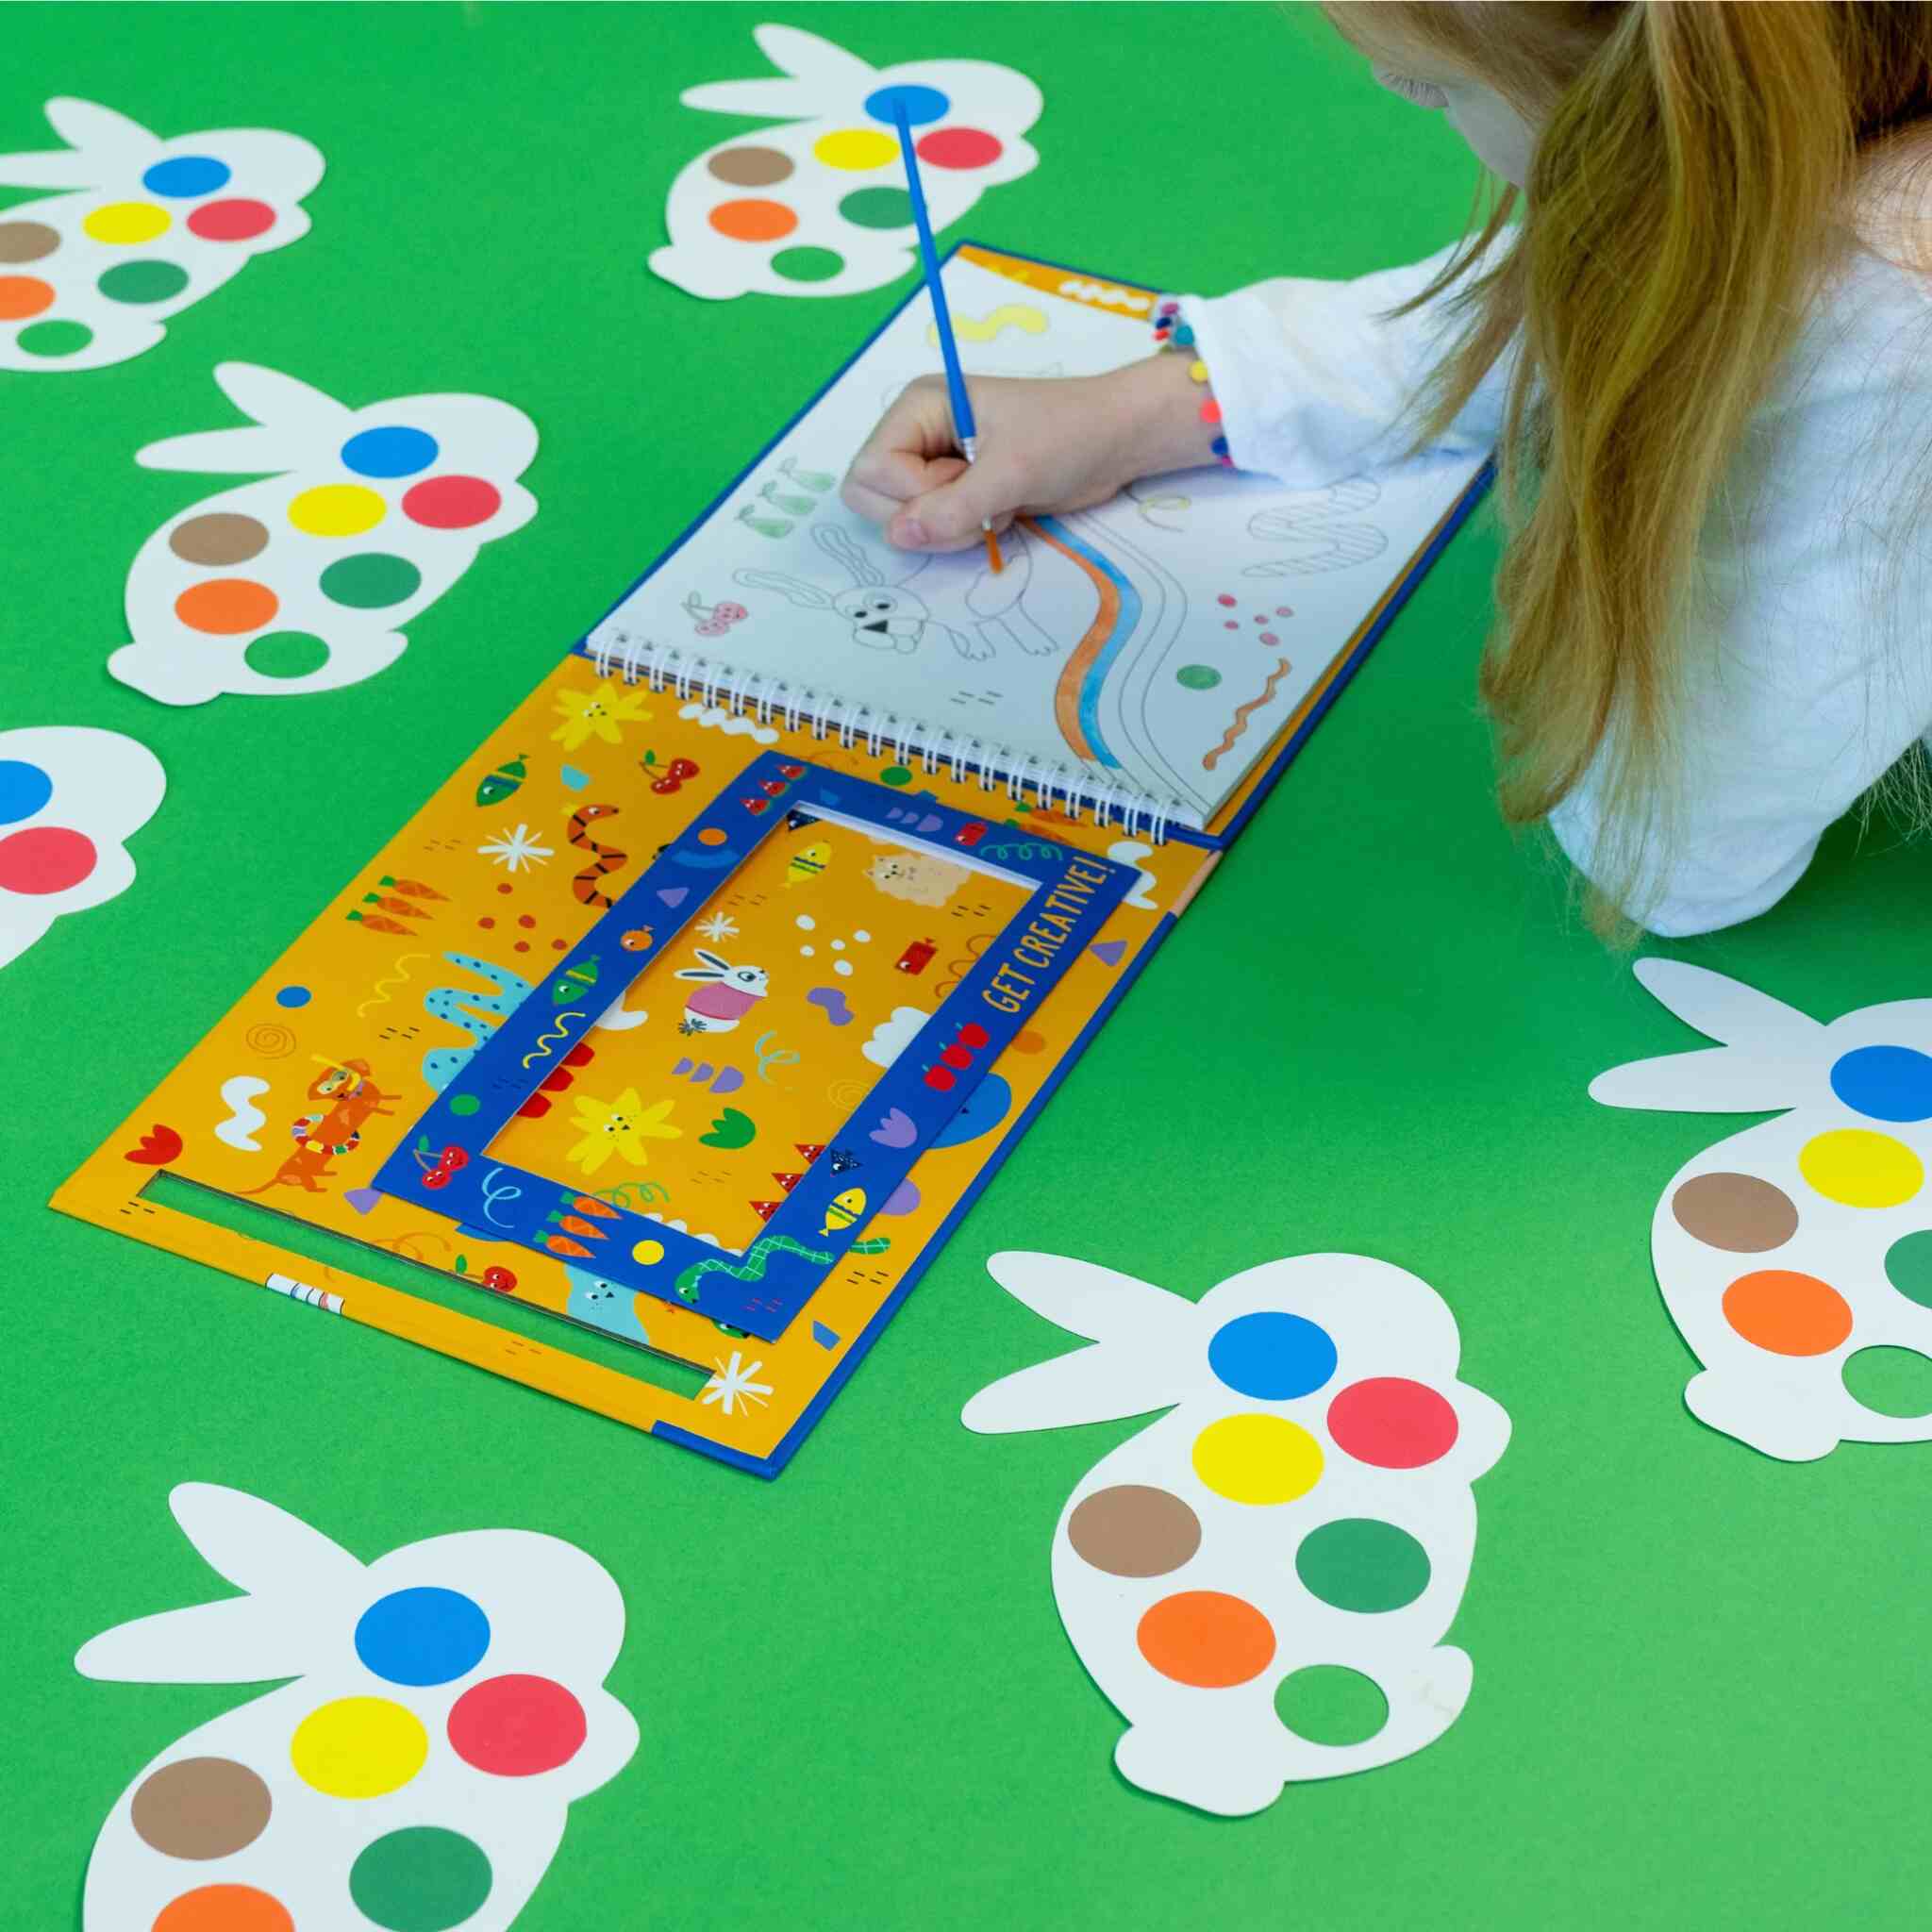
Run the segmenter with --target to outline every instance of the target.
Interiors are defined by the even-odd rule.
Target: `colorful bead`
[[[1210,396],[1203,404],[1199,413],[1201,422],[1217,425],[1222,422],[1222,410],[1218,400]]]
[[[1179,304],[1177,300],[1170,299],[1161,303],[1157,312],[1160,318],[1171,318],[1179,313]]]
[[[1208,373],[1204,360],[1196,359],[1191,364],[1189,372],[1191,379],[1196,383],[1205,385],[1208,380]]]
[[[1213,454],[1224,458],[1227,457],[1229,448],[1228,440],[1224,436],[1216,436],[1209,446]]]
[[[1174,332],[1174,339],[1176,345],[1183,347],[1191,346],[1194,341],[1194,334],[1191,326],[1183,324],[1176,326]]]

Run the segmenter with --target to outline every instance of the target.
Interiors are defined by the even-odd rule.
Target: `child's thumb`
[[[900,548],[943,551],[964,548],[978,541],[984,524],[1003,527],[1013,507],[1009,491],[1002,490],[997,475],[970,467],[953,481],[908,502],[888,527],[888,540]]]

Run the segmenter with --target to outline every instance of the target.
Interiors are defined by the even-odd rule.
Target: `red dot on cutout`
[[[533,927],[536,922],[534,916],[525,914],[519,917],[518,924],[521,927],[527,929]]]
[[[410,520],[425,527],[441,529],[468,529],[488,521],[501,506],[501,493],[489,482],[474,476],[453,475],[428,479],[412,487],[402,498],[402,509]]]
[[[1376,1377],[1355,1383],[1336,1395],[1327,1411],[1327,1424],[1335,1444],[1357,1460],[1380,1468],[1407,1469],[1421,1467],[1440,1459],[1455,1444],[1459,1427],[1455,1410],[1446,1399],[1426,1385],[1401,1377]]]
[[[584,1744],[588,1725],[582,1707],[567,1688],[546,1677],[518,1674],[490,1678],[468,1690],[452,1706],[447,1724],[449,1741],[459,1757],[474,1768],[498,1776],[525,1776],[544,1774],[568,1762]]]
[[[476,922],[479,927],[485,929],[493,929],[496,922],[493,917],[486,916],[481,918]]]
[[[1260,634],[1260,641],[1267,645],[1278,645],[1279,638],[1275,633],[1265,631]]]
[[[1232,608],[1236,605],[1236,598],[1228,593],[1220,593],[1217,599],[1218,603],[1224,607]]]
[[[1003,151],[1002,143],[993,135],[979,129],[956,127],[936,130],[922,137],[915,145],[919,158],[933,166],[955,170],[970,170],[984,167],[998,159]]]
[[[188,216],[187,225],[192,232],[202,239],[220,242],[232,242],[251,239],[265,232],[275,225],[275,211],[265,203],[254,199],[235,198],[205,204]]]
[[[513,890],[509,883],[499,883],[496,889],[499,894],[508,895]]]
[[[527,952],[529,948],[528,941],[519,941],[514,942],[513,950],[521,953]]]
[[[961,1044],[976,1050],[989,1044],[990,1037],[984,1028],[973,1023],[960,1025],[958,1036]]]
[[[971,1065],[972,1054],[962,1046],[951,1045],[943,1050],[941,1057],[945,1065],[957,1069],[964,1069]]]
[[[559,938],[551,941],[551,949],[559,951],[567,950],[567,942]]]
[[[1231,630],[1238,629],[1238,623],[1234,620],[1230,619],[1224,621],[1224,627]]]
[[[954,1074],[944,1067],[936,1066],[927,1070],[924,1075],[924,1083],[934,1090],[943,1091],[952,1089],[956,1083]]]
[[[63,891],[86,879],[95,868],[96,851],[92,841],[82,833],[62,827],[37,827],[15,833],[0,841],[0,889],[23,894],[42,895]]]

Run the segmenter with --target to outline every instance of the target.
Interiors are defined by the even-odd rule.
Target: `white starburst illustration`
[[[734,1413],[734,1401],[741,1401],[747,1407],[755,1402],[761,1407],[772,1392],[772,1386],[750,1379],[763,1368],[761,1359],[743,1366],[741,1351],[733,1351],[728,1363],[719,1358],[713,1358],[718,1372],[701,1392],[700,1401],[707,1404],[717,1402],[725,1416]]]
[[[541,846],[526,825],[520,821],[513,829],[499,832],[495,840],[483,843],[477,848],[480,855],[491,857],[494,863],[502,865],[513,874],[546,862],[553,855],[553,849]]]
[[[714,912],[698,924],[696,930],[704,937],[715,943],[735,936],[739,930],[737,924],[722,912]]]

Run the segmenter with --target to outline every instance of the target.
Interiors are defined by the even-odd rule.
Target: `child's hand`
[[[1205,462],[1210,433],[1198,422],[1199,391],[1188,380],[1185,358],[1158,357],[1099,377],[1062,379],[972,378],[970,385],[978,435],[979,460],[970,468],[958,453],[945,383],[938,376],[923,376],[906,387],[856,457],[841,488],[845,505],[881,525],[889,541],[901,548],[937,552],[965,549],[979,541],[983,521],[1001,530],[1019,513],[1071,511],[1106,501],[1138,476]]]

